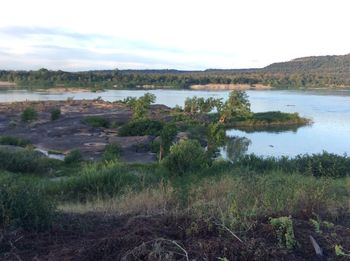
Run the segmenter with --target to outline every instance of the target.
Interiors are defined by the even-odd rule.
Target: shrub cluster
[[[84,122],[92,127],[97,128],[99,127],[108,128],[110,124],[109,120],[105,118],[98,116],[90,116],[86,118],[85,118]]]
[[[177,143],[171,146],[169,155],[163,160],[163,165],[172,173],[180,176],[188,172],[193,172],[201,170],[208,167],[210,165],[211,161],[205,151],[197,140],[182,140]]]
[[[37,112],[34,108],[30,107],[29,107],[25,109],[24,109],[21,115],[21,118],[23,122],[27,122],[32,121],[37,119]]]
[[[109,161],[119,159],[121,152],[121,147],[117,144],[108,144],[105,148],[103,155],[103,159],[107,161]]]
[[[253,170],[264,172],[272,170],[281,170],[287,172],[299,172],[303,174],[319,177],[323,176],[336,178],[341,177],[350,176],[350,158],[345,155],[343,156],[325,152],[321,154],[303,155],[299,155],[293,158],[286,157],[278,158],[270,157],[266,158],[257,156],[253,154],[244,156],[237,164],[248,167]]]
[[[39,188],[27,182],[15,180],[15,177],[7,177],[1,179],[0,186],[0,226],[4,228],[8,226],[19,226],[26,230],[35,231],[46,229],[50,226],[53,220],[55,211],[55,206],[44,194]]]
[[[40,153],[30,149],[26,149],[21,151],[13,152],[0,149],[0,169],[1,169],[13,172],[34,173],[39,174],[43,174],[47,172],[54,167],[61,163],[60,161],[53,159],[42,157]]]
[[[81,152],[78,150],[73,150],[71,151],[65,156],[64,161],[66,164],[72,164],[81,162],[83,159]]]
[[[32,144],[31,143],[29,140],[21,138],[10,136],[0,136],[0,144],[3,145],[11,145],[16,146],[25,147]]]
[[[61,115],[61,110],[58,108],[53,108],[53,110],[52,108],[50,112],[51,114],[51,120],[53,121],[59,119]]]

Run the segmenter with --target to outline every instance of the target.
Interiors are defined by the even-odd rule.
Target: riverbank
[[[273,89],[272,87],[268,85],[258,84],[203,84],[197,85],[199,84],[195,85],[191,85],[190,88],[190,89],[195,90],[244,90],[268,90]]]

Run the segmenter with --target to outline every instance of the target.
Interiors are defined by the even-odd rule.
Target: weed
[[[34,108],[30,107],[29,107],[25,109],[24,109],[21,115],[21,118],[23,122],[29,122],[37,119],[37,112]]]
[[[278,241],[280,247],[285,247],[290,250],[296,247],[297,243],[297,242],[294,235],[293,224],[291,217],[290,216],[288,217],[270,218],[270,222],[271,224],[274,228],[276,232]]]
[[[83,159],[80,151],[78,150],[73,150],[71,151],[65,156],[64,161],[66,164],[72,164],[81,162]]]
[[[85,118],[84,122],[92,127],[96,128],[100,127],[107,128],[109,127],[110,123],[108,120],[108,119],[98,116],[90,116],[86,118]]]
[[[53,121],[59,119],[61,115],[61,110],[58,108],[53,108],[53,110],[52,108],[50,112],[51,114],[51,120]]]

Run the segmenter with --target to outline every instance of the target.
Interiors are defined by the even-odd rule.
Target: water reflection
[[[249,146],[252,143],[250,139],[243,137],[233,136],[235,137],[227,137],[227,140],[225,145],[222,149],[223,154],[225,158],[233,162],[237,161],[238,160],[247,153]]]

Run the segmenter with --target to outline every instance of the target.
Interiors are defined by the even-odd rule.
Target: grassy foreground
[[[6,259],[15,255],[27,260],[37,256],[41,261],[54,256],[61,259],[75,257],[82,260],[152,260],[156,259],[167,260],[271,260],[311,260],[316,255],[308,237],[312,236],[324,251],[324,256],[331,259],[347,258],[350,239],[349,226],[350,180],[347,166],[350,162],[350,158],[325,153],[320,155],[307,156],[291,159],[265,159],[249,155],[234,164],[218,160],[202,170],[175,175],[162,164],[141,165],[110,161],[90,163],[72,163],[68,166],[59,165],[47,175],[28,172],[0,172],[0,219],[2,239],[0,243],[0,257]],[[63,168],[67,175],[57,179]],[[18,227],[20,232],[13,233]],[[32,244],[33,236],[37,241]]]

